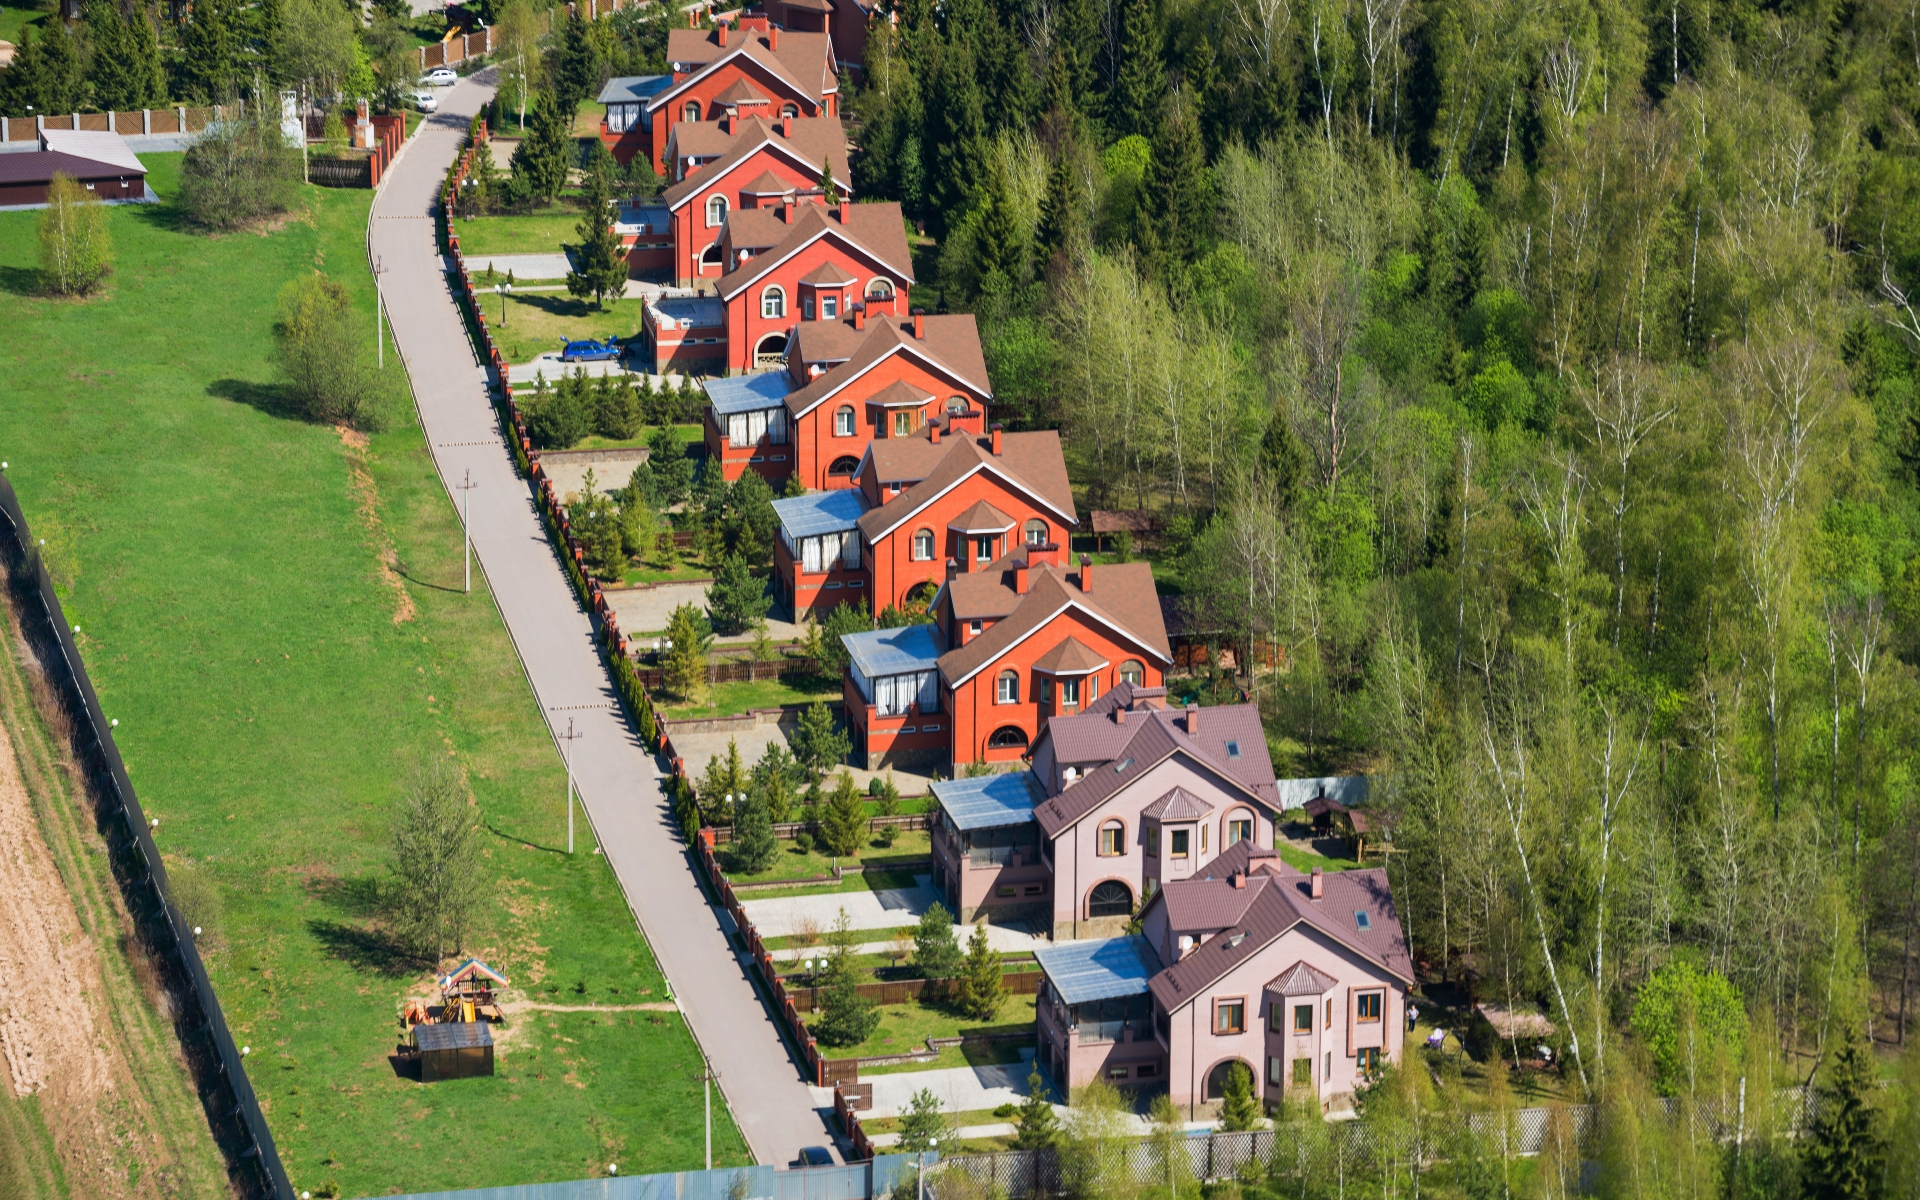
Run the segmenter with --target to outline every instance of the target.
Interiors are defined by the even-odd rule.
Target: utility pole
[[[384,340],[382,324],[382,301],[380,289],[380,276],[385,273],[382,261],[382,256],[376,255],[376,261],[373,273],[375,280],[376,338],[378,365],[380,369],[384,370]]]
[[[463,554],[465,565],[465,591],[470,594],[471,590],[471,558],[470,513],[470,492],[476,485],[471,480],[471,470],[467,469],[464,483],[456,486],[462,491]]]
[[[567,807],[568,855],[574,854],[574,817],[573,812],[574,786],[570,755],[572,740],[585,735],[575,732],[573,718],[569,717],[568,733],[560,735],[566,744],[563,754],[567,772]]]
[[[702,1080],[705,1112],[705,1155],[706,1169],[711,1171],[713,1166],[712,1151],[711,1086],[718,1076],[713,1070],[710,1057],[703,1053],[703,1069],[701,1075]]]

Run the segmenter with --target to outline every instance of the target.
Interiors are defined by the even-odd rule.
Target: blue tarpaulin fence
[[[871,1161],[844,1166],[781,1170],[768,1165],[698,1171],[412,1194],[389,1200],[864,1200],[886,1194],[903,1174],[910,1178],[916,1168],[916,1155],[879,1155]],[[937,1153],[924,1156],[928,1167],[939,1161]]]

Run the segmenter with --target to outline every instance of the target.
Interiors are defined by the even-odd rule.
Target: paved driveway
[[[539,280],[564,280],[571,270],[569,256],[563,252],[534,254],[517,254],[468,257],[469,272],[476,276],[476,288],[481,286],[477,277],[491,265],[502,277],[511,269],[517,282]]]
[[[593,642],[591,626],[560,571],[533,504],[530,490],[508,456],[482,370],[453,299],[428,216],[471,117],[491,93],[484,73],[441,92],[441,109],[422,126],[384,180],[375,204],[368,241],[388,269],[383,289],[397,346],[409,370],[421,419],[444,487],[472,472],[472,535],[484,582],[471,601],[497,604],[551,731],[572,721],[583,737],[571,750],[574,772],[590,826],[582,853],[600,845],[685,1014],[691,1031],[714,1064],[722,1092],[759,1163],[788,1164],[805,1145],[833,1144],[829,1111],[822,1114],[748,972],[729,948],[720,912],[705,901],[671,821],[656,764],[620,711]]]
[[[820,895],[748,901],[741,906],[762,937],[790,936],[809,924],[821,932],[832,929],[843,907],[854,929],[881,929],[913,924],[940,897],[931,886],[931,876],[916,876],[916,888],[878,891],[857,891]]]
[[[609,604],[616,613],[620,627],[633,639],[666,630],[673,609],[688,602],[704,610],[707,604],[708,581],[689,581],[615,590],[606,593]],[[804,629],[799,625],[779,619],[776,610],[770,610],[767,620],[768,634],[777,644],[795,641],[804,637]],[[751,643],[755,635],[750,631],[741,634],[718,636],[715,641],[721,644]]]

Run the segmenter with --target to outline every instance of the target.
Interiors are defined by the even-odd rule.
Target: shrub
[[[521,407],[527,423],[529,437],[538,449],[567,449],[583,439],[589,433],[589,414],[583,400],[581,382],[563,377],[558,387],[548,387],[543,373],[537,376],[535,394]]]
[[[69,175],[55,173],[48,192],[48,204],[39,221],[42,279],[47,291],[61,295],[84,295],[94,290],[112,270],[112,253],[105,206]]]
[[[190,222],[211,230],[232,230],[288,210],[294,205],[303,176],[300,152],[287,144],[277,125],[263,120],[249,119],[219,122],[207,129],[188,149],[183,160],[178,203]]]
[[[1748,1023],[1743,1003],[1735,986],[1717,972],[1701,972],[1685,959],[1678,959],[1658,969],[1638,993],[1630,1024],[1649,1051],[1657,1091],[1663,1096],[1678,1096],[1681,1084],[1693,1073],[1715,1064],[1737,1064],[1743,1060]]]
[[[814,846],[814,838],[808,831],[802,830],[795,835],[795,846],[804,854],[811,853]]]
[[[326,423],[343,423],[364,431],[378,427],[380,410],[376,377],[363,351],[364,325],[355,318],[345,287],[317,271],[289,282],[280,292],[279,320],[275,327],[278,365],[294,408],[308,420]]]

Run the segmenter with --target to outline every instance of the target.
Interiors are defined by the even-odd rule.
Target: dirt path
[[[17,1180],[64,1180],[65,1190],[29,1187],[24,1195],[208,1197],[230,1195],[225,1171],[170,1027],[141,981],[148,973],[128,952],[130,927],[100,841],[78,800],[70,765],[36,709],[11,613],[0,605],[0,1017],[0,1104],[14,1106],[9,1121],[0,1122],[0,1155],[42,1160],[15,1164]]]

